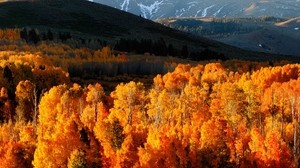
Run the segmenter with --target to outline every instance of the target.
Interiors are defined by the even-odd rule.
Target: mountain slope
[[[67,31],[71,31],[79,34],[92,36],[96,38],[104,39],[113,45],[121,38],[140,39],[142,38],[155,40],[162,39],[168,44],[172,44],[176,48],[181,49],[183,45],[187,45],[189,51],[199,52],[208,50],[214,53],[221,54],[228,58],[259,60],[290,59],[298,61],[299,58],[279,55],[272,55],[264,53],[251,52],[243,50],[218,42],[171,29],[146,19],[106,6],[82,0],[30,0],[26,1],[12,1],[0,3],[0,27],[22,27],[26,26],[49,29],[57,29]]]
[[[160,19],[156,20],[157,22],[170,27],[195,34],[195,35],[199,35],[225,43],[230,45],[249,50],[264,52],[275,53],[290,55],[300,56],[300,34],[299,30],[300,26],[300,21],[299,17],[290,19],[284,19],[271,17],[249,18],[227,18],[205,17],[193,17],[191,18],[170,18]]]
[[[283,27],[295,28],[294,29],[294,30],[298,30],[300,26],[300,17],[295,17],[297,18],[292,18],[282,22],[276,23],[276,26]]]
[[[205,17],[210,16],[225,17],[244,17],[255,16],[253,17],[262,16],[289,17],[295,17],[300,16],[300,0],[286,0],[282,1],[278,0],[213,0],[145,0],[94,0],[94,2],[105,4],[119,9],[133,13],[137,15],[141,15],[146,18],[153,19],[171,17],[185,17],[198,16]]]

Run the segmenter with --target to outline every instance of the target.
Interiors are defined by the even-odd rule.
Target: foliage
[[[300,65],[283,63],[277,66],[269,66],[269,63],[259,63],[236,60],[195,65],[189,65],[179,64],[174,71],[155,76],[151,87],[146,87],[143,83],[137,82],[121,83],[109,94],[102,85],[98,83],[82,85],[70,82],[69,70],[73,68],[73,72],[87,71],[89,65],[96,65],[89,73],[98,68],[105,64],[119,63],[121,70],[129,73],[142,70],[136,66],[124,68],[123,64],[138,65],[138,61],[134,64],[124,57],[115,57],[109,46],[96,51],[85,48],[72,50],[71,46],[52,44],[36,44],[28,45],[28,52],[14,51],[4,51],[0,53],[0,73],[2,77],[0,81],[0,167],[285,167],[298,167],[300,154]],[[29,52],[40,50],[45,52]],[[80,70],[76,71],[75,65]]]
[[[81,151],[77,149],[72,152],[70,157],[68,161],[68,168],[85,168],[87,163],[86,162],[85,155],[84,151]]]

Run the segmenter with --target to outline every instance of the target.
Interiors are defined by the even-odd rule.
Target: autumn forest
[[[97,39],[87,40],[72,38],[66,33],[57,33],[46,30],[42,33],[32,29],[6,29],[0,31],[0,167],[6,168],[31,167],[43,168],[48,167],[158,167],[279,167],[299,167],[300,153],[300,65],[287,62],[259,62],[235,60],[215,60],[184,64],[169,61],[160,62],[153,55],[140,55],[148,58],[142,61],[134,60],[124,52],[117,52]],[[137,81],[121,82],[111,89],[105,86],[99,81],[134,74],[144,77],[151,77],[150,84]]]

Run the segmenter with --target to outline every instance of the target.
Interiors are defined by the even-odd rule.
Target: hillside
[[[176,49],[181,50],[182,46],[187,46],[189,52],[194,52],[193,59],[197,60],[203,51],[208,52],[214,55],[221,55],[227,59],[235,58],[239,59],[262,60],[271,60],[286,59],[298,61],[298,58],[276,55],[271,55],[246,51],[204,38],[195,36],[168,28],[161,25],[137,16],[106,6],[82,0],[54,0],[50,1],[46,0],[36,0],[34,1],[12,1],[0,3],[0,27],[4,28],[27,27],[32,27],[42,29],[57,29],[60,31],[68,31],[79,36],[86,36],[89,38],[95,38],[107,41],[110,45],[114,46],[121,38],[126,39],[145,39],[158,40],[163,39],[167,46],[171,44]]]
[[[294,30],[298,30],[300,26],[300,17],[295,17],[297,18],[292,18],[285,21],[276,23],[277,26],[283,27],[287,27],[294,28]]]
[[[95,2],[104,4],[126,11],[133,13],[137,15],[141,15],[146,18],[153,19],[163,18],[170,17],[258,17],[263,16],[286,17],[296,17],[300,16],[300,0],[286,0],[282,1],[278,0],[214,0],[203,0],[199,1],[191,0],[146,0],[148,1],[140,0],[92,0]]]
[[[263,52],[282,54],[299,56],[300,54],[299,48],[300,40],[300,36],[299,29],[300,25],[299,18],[286,19],[280,18],[271,17],[249,18],[227,18],[205,17],[190,18],[172,18],[160,19],[156,20],[157,22],[172,28],[198,35],[225,43],[234,46],[248,50]]]

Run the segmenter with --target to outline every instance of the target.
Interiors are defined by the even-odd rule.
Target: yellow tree
[[[103,87],[100,84],[96,83],[98,84],[88,86],[86,92],[86,101],[87,103],[80,116],[81,121],[85,127],[86,127],[90,130],[93,131],[95,124],[97,120],[97,116],[100,115],[107,115],[107,111],[101,108],[105,108],[105,104],[102,102],[106,100],[106,98]]]
[[[143,144],[146,140],[146,133],[147,115],[145,109],[146,101],[146,97],[144,87],[141,83],[130,82],[130,83],[118,85],[115,91],[110,95],[114,100],[114,105],[110,112],[108,116],[107,124],[109,125],[108,135],[111,142],[110,142],[116,154],[116,164],[122,167],[126,165],[127,166],[133,166],[138,160],[137,152],[137,148]]]
[[[115,118],[119,120],[121,125],[123,126],[130,125],[138,125],[143,122],[145,123],[146,117],[145,109],[144,109],[146,102],[146,97],[144,87],[142,83],[139,83],[131,82],[127,84],[121,84],[117,86],[116,91],[112,92],[111,96],[114,100],[114,106],[110,111],[109,118]]]
[[[38,140],[37,144],[37,148],[34,154],[34,158],[33,165],[36,167],[67,167],[68,159],[74,149],[82,148],[83,144],[80,139],[80,135],[76,121],[78,111],[70,111],[70,109],[65,107],[62,97],[63,97],[64,93],[68,92],[66,85],[61,85],[54,87],[42,97],[39,107],[40,112],[39,117],[39,124],[37,128]]]
[[[212,63],[205,65],[205,67],[203,73],[201,77],[201,81],[204,83],[206,83],[209,91],[211,91],[214,84],[219,83],[217,82],[222,82],[226,81],[227,75],[227,73],[223,66],[219,63]]]
[[[14,123],[11,122],[3,124],[0,127],[0,160],[1,164],[0,167],[33,167],[32,163],[36,142],[36,138],[33,125],[29,124],[25,124],[24,122],[16,122]]]
[[[213,167],[225,166],[230,165],[230,152],[228,147],[226,143],[228,138],[226,135],[227,125],[226,120],[212,119],[203,124],[201,128],[201,149],[199,154],[201,166],[209,165]]]

